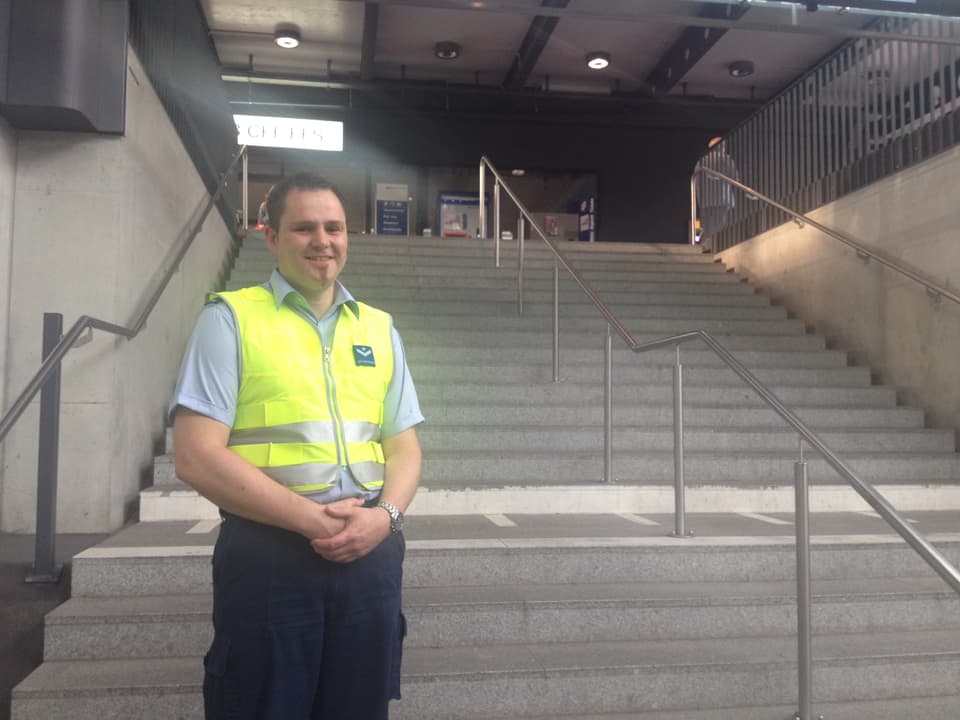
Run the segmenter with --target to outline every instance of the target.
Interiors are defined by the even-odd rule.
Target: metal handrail
[[[691,245],[695,243],[696,193],[696,177],[702,173],[706,173],[732,185],[788,215],[801,226],[809,225],[854,249],[859,256],[875,260],[881,264],[924,286],[929,294],[935,299],[944,297],[960,305],[960,297],[952,292],[891,259],[886,258],[850,237],[813,220],[808,216],[794,211],[769,197],[729,176],[710,168],[700,166],[696,168],[691,178],[691,221],[690,225]]]
[[[795,464],[795,475],[798,638],[798,680],[799,720],[811,720],[812,688],[812,654],[809,508],[807,467],[803,459],[803,439],[819,452],[827,462],[947,583],[960,596],[960,573],[941,552],[915,530],[872,485],[863,480],[736,358],[707,331],[696,330],[644,343],[637,342],[606,304],[586,282],[556,246],[552,244],[487,158],[483,156],[480,163],[480,221],[481,237],[486,237],[484,206],[484,170],[487,166],[521,212],[519,245],[520,259],[518,279],[519,307],[522,313],[522,236],[523,218],[527,219],[556,257],[554,272],[554,381],[559,379],[558,308],[559,304],[558,275],[559,264],[563,265],[607,321],[604,355],[605,406],[604,411],[604,477],[608,478],[612,449],[612,365],[611,330],[615,330],[635,353],[670,347],[677,348],[677,362],[674,368],[674,455],[675,461],[676,523],[675,537],[686,537],[683,520],[682,368],[679,361],[681,343],[700,339],[771,408],[800,435],[800,461]],[[499,226],[496,230],[496,255],[499,259]],[[758,198],[773,202],[755,193]]]
[[[44,384],[53,370],[88,328],[104,331],[130,339],[136,337],[145,325],[147,320],[201,229],[212,208],[223,193],[229,178],[240,158],[246,156],[246,146],[242,146],[234,156],[226,171],[221,175],[217,190],[209,199],[201,215],[181,245],[158,285],[131,326],[126,327],[85,315],[79,317],[44,361],[29,383],[0,420],[0,443],[2,441]]]
[[[159,282],[130,328],[85,315],[80,316],[66,334],[62,334],[62,315],[55,313],[43,313],[43,363],[26,387],[0,421],[0,443],[4,439],[36,394],[40,393],[40,425],[38,447],[37,504],[34,562],[25,582],[57,583],[60,579],[62,567],[56,564],[56,509],[61,373],[61,361],[68,351],[77,345],[84,331],[98,329],[132,340],[139,334],[212,210],[226,187],[240,157],[246,158],[246,146],[241,146],[219,179],[217,189],[210,197],[197,220],[178,248],[171,263],[164,271]]]
[[[755,391],[765,403],[798,432],[857,492],[869,504],[893,527],[956,592],[960,595],[960,573],[924,538],[868,483],[863,480],[761,382],[707,331],[697,330],[644,343],[638,342],[556,246],[550,242],[522,203],[485,155],[480,162],[486,165],[522,214],[554,254],[557,260],[568,272],[597,308],[608,324],[624,341],[632,351],[636,353],[676,346],[691,340],[700,339],[729,367]],[[782,208],[776,203],[746,187],[736,183],[759,198]],[[481,236],[484,236],[484,224],[481,218]],[[944,291],[952,300],[956,297]]]
[[[631,346],[632,352],[642,352],[676,345],[695,339],[701,339],[731,369],[761,397],[764,402],[797,431],[799,435],[818,451],[832,468],[853,486],[854,490],[884,518],[903,539],[960,595],[960,572],[934,547],[913,528],[899,512],[868,483],[863,480],[804,423],[720,343],[708,331],[694,331]]]

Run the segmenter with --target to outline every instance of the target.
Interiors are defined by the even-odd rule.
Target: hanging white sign
[[[332,121],[279,117],[240,115],[234,115],[238,133],[238,144],[256,146],[303,149],[339,152],[343,150],[343,122]]]

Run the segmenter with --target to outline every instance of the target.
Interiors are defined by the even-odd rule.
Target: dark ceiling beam
[[[661,11],[660,6],[648,6],[637,1],[629,5],[586,4],[560,9],[527,5],[521,0],[487,0],[482,7],[469,6],[472,13],[507,13],[517,16],[541,16],[632,23],[657,22],[687,27],[693,19],[690,14],[680,14]],[[780,21],[749,22],[702,18],[697,22],[703,26],[751,31],[803,35],[833,36],[842,38],[865,37],[880,39],[903,40],[892,33],[868,32],[821,23],[814,25],[800,23],[793,25],[790,14],[795,10],[788,5],[765,6],[766,13],[777,12],[783,16]],[[960,18],[960,4],[954,0],[925,0],[930,4],[919,5],[884,2],[883,9],[916,12],[921,12],[916,8],[921,7],[931,14]],[[451,0],[379,0],[382,5],[447,9],[465,9],[465,3]],[[960,38],[949,38],[931,41],[939,44],[960,46]],[[840,8],[842,0],[831,0],[834,13]],[[688,0],[676,0],[677,3],[689,4]],[[842,5],[850,7],[853,0]],[[869,0],[860,0],[861,5]]]
[[[675,126],[702,128],[731,127],[758,109],[762,103],[742,100],[671,96],[655,99],[629,94],[592,95],[518,90],[512,91],[497,87],[394,80],[367,83],[345,79],[313,87],[230,81],[225,83],[229,99],[236,112],[258,114],[324,117],[346,111],[428,114],[479,114],[485,117],[544,122],[571,122],[592,125],[641,125],[651,127]],[[266,76],[257,72],[253,77],[263,80]]]
[[[663,56],[646,79],[646,83],[656,94],[666,94],[678,84],[681,80],[726,33],[728,29],[691,26],[684,29],[679,37]],[[699,12],[699,17],[711,19],[737,20],[749,10],[748,2],[737,5],[706,4]]]
[[[525,86],[560,18],[539,15],[534,17],[522,42],[515,55],[514,60],[502,84],[505,89],[520,89]],[[567,7],[569,0],[542,0],[541,7],[562,9]]]
[[[951,17],[960,17],[960,7],[955,0],[916,0],[916,2],[899,2],[891,0],[818,0],[817,4],[823,6],[830,11],[835,11],[837,7],[853,8],[876,11],[880,13],[886,12],[907,13],[918,13]],[[809,0],[789,0],[806,8]]]
[[[379,13],[379,4],[375,2],[364,2],[364,14],[361,59],[361,79],[365,81],[373,80],[374,75],[374,64],[376,53]]]

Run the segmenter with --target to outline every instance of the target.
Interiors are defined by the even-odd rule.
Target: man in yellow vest
[[[280,181],[268,198],[266,240],[278,263],[268,282],[257,287],[211,295],[187,348],[175,396],[174,446],[178,476],[221,508],[222,523],[213,556],[214,640],[204,660],[204,705],[207,720],[387,720],[389,699],[398,698],[401,647],[405,629],[400,596],[403,552],[402,517],[419,483],[421,454],[415,428],[423,420],[400,340],[389,315],[355,300],[338,280],[347,258],[347,230],[343,200],[324,179],[303,173]]]

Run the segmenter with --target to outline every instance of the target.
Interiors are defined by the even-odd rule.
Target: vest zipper
[[[331,361],[332,351],[330,347],[323,346],[323,366],[327,389],[328,400],[331,416],[335,429],[335,440],[337,451],[338,463],[344,468],[350,467],[347,451],[347,446],[343,429],[343,424],[336,398],[336,390]]]

